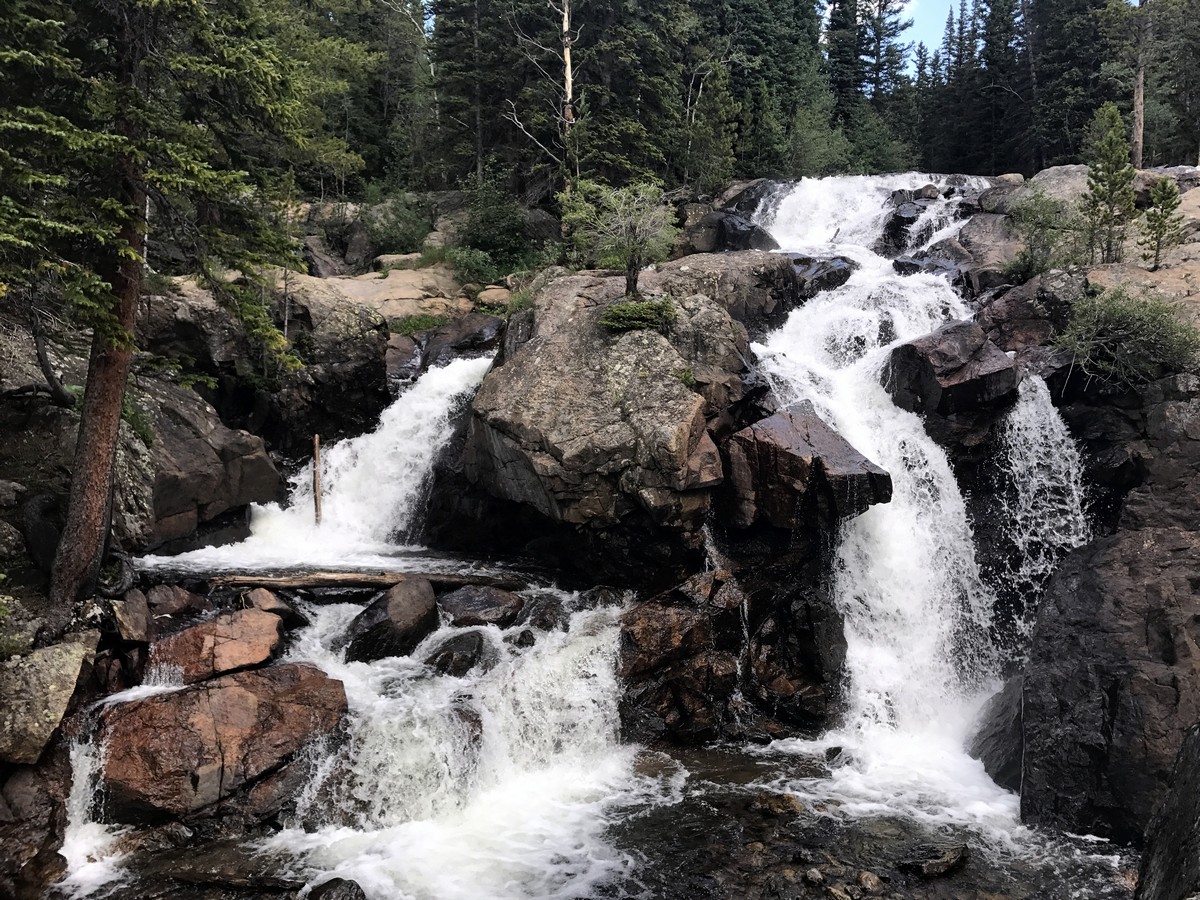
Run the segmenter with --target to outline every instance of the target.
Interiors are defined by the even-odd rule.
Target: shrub
[[[636,296],[639,272],[644,265],[667,258],[678,232],[672,208],[666,204],[661,186],[652,182],[641,182],[617,189],[586,180],[579,180],[571,192],[557,195],[563,209],[563,220],[571,232],[571,239],[580,254],[605,266],[619,267],[626,272],[626,295]]]
[[[466,247],[485,253],[496,266],[512,270],[529,254],[530,246],[527,236],[525,216],[515,197],[506,189],[500,176],[493,171],[486,171],[482,178],[473,175],[468,184],[469,214],[461,235],[462,242]]]
[[[1036,187],[1032,194],[1016,206],[1011,213],[1012,222],[1026,246],[1004,269],[1006,277],[1015,283],[1023,283],[1052,269],[1085,262],[1086,251],[1080,249],[1084,227],[1077,212],[1052,199]]]
[[[607,329],[618,332],[631,330],[652,329],[664,334],[668,333],[677,316],[675,308],[669,297],[658,300],[629,300],[610,304],[601,316],[600,324]]]
[[[492,256],[487,252],[469,247],[455,247],[448,250],[447,257],[460,280],[466,283],[485,285],[493,283],[500,278],[500,272]]]
[[[428,211],[408,204],[397,198],[368,209],[363,215],[363,223],[372,242],[381,252],[405,253],[418,252],[424,239],[432,230],[432,220]]]
[[[446,317],[429,314],[419,314],[411,316],[390,320],[389,325],[390,332],[395,335],[409,336],[445,325],[450,320]]]
[[[1133,384],[1148,382],[1172,372],[1188,371],[1195,364],[1200,348],[1200,329],[1182,317],[1176,304],[1156,295],[1134,297],[1122,286],[1083,300],[1075,305],[1069,327],[1057,338],[1056,343],[1073,353],[1075,364],[1087,374],[1110,382]]]

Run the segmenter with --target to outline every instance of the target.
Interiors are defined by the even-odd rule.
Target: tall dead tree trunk
[[[562,0],[562,54],[564,70],[563,127],[565,154],[571,173],[575,178],[580,177],[578,155],[574,149],[573,127],[575,123],[574,94],[574,77],[572,53],[574,39],[571,28],[571,0]],[[566,189],[569,193],[572,179],[568,177]]]
[[[1149,39],[1150,22],[1146,9],[1148,0],[1139,0],[1135,17],[1135,48],[1136,58],[1132,120],[1131,150],[1132,164],[1137,170],[1143,167],[1145,118],[1145,80]]]

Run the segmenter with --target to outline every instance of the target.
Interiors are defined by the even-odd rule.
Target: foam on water
[[[70,745],[72,781],[67,803],[67,821],[61,853],[67,864],[67,874],[55,889],[69,900],[81,900],[88,897],[101,897],[124,882],[129,875],[123,867],[125,854],[120,851],[119,841],[130,829],[104,824],[93,815],[98,783],[103,763],[103,750],[89,740],[79,740]]]
[[[417,549],[403,546],[416,520],[437,455],[452,437],[455,415],[479,385],[492,362],[487,358],[457,359],[443,367],[430,369],[383,413],[374,432],[331,445],[322,452],[322,521],[315,524],[311,462],[292,478],[288,505],[268,504],[253,508],[250,538],[236,545],[208,548],[172,557],[146,557],[140,561],[143,567],[206,571],[236,568],[243,571],[284,567],[356,566],[404,569],[404,559],[396,554]],[[424,571],[431,571],[428,559],[418,565]],[[447,566],[458,572],[462,566],[452,563]]]
[[[340,876],[356,880],[372,898],[510,898],[586,897],[595,885],[632,870],[634,860],[607,844],[603,833],[621,808],[661,796],[662,784],[633,775],[634,748],[620,746],[617,735],[619,684],[615,670],[619,611],[614,609],[581,610],[570,615],[569,630],[539,634],[536,644],[522,649],[509,640],[521,629],[478,628],[496,664],[485,673],[479,667],[461,678],[435,674],[418,660],[461,629],[443,629],[430,636],[412,655],[370,663],[346,663],[338,639],[360,607],[340,605],[309,609],[314,621],[289,656],[317,664],[346,685],[351,721],[346,745],[315,763],[317,775],[300,802],[299,823],[272,838],[266,846],[298,855],[312,884]]]

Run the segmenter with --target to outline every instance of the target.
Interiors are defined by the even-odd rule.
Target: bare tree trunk
[[[40,368],[50,393],[51,400],[55,405],[66,408],[73,408],[76,404],[75,397],[66,391],[51,364],[48,355],[43,327],[40,319],[35,310],[32,316],[31,327],[34,339],[36,353]]]
[[[94,332],[72,474],[66,521],[51,574],[50,601],[64,608],[95,588],[109,532],[116,455],[123,402],[133,351],[131,342],[141,285],[146,226],[144,215],[146,196],[137,162],[126,158],[123,173],[126,204],[130,217],[121,229],[120,240],[132,252],[118,257],[112,278],[113,300],[113,326],[124,333],[115,336],[98,327]]]
[[[1021,8],[1026,40],[1026,50],[1030,80],[1031,120],[1034,126],[1033,167],[1035,171],[1044,168],[1044,151],[1041,139],[1041,132],[1037,119],[1039,107],[1039,88],[1038,69],[1035,56],[1036,38],[1036,30],[1030,14],[1030,0],[1021,0]]]
[[[1139,0],[1135,23],[1136,63],[1132,118],[1131,154],[1133,166],[1137,169],[1143,168],[1145,116],[1145,82],[1147,49],[1150,24],[1145,11],[1147,0]]]
[[[574,167],[576,179],[578,176],[578,157],[573,151],[573,136],[572,132],[575,121],[574,100],[574,79],[572,55],[573,39],[571,31],[571,0],[562,0],[562,52],[564,68],[563,131],[565,154],[568,165],[568,176],[565,190],[569,193],[572,185],[570,169]]]
[[[625,277],[626,284],[625,289],[626,296],[632,297],[637,295],[641,264],[640,258],[635,257],[628,260]]]
[[[476,174],[478,180],[481,186],[484,174],[483,153],[482,94],[482,71],[479,67],[480,44],[479,37],[480,33],[479,4],[477,0],[474,5],[473,34],[474,64],[476,68],[476,73],[474,87],[474,109]]]

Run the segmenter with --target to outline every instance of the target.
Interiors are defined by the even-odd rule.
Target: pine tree
[[[1151,271],[1156,271],[1160,266],[1163,251],[1182,242],[1183,238],[1183,217],[1177,212],[1181,202],[1178,187],[1173,179],[1163,177],[1157,180],[1151,190],[1151,203],[1142,220],[1142,234],[1138,242],[1143,251],[1143,260],[1151,263]]]
[[[1096,112],[1089,129],[1091,137],[1087,157],[1089,166],[1088,191],[1083,200],[1083,209],[1090,237],[1093,255],[1098,254],[1102,263],[1121,262],[1127,224],[1136,212],[1134,184],[1136,172],[1130,163],[1130,146],[1124,122],[1116,105],[1110,102],[1103,105]]]
[[[1009,171],[1025,171],[1030,170],[1033,148],[1027,143],[1032,123],[1031,85],[1028,80],[1029,69],[1025,54],[1020,6],[1018,0],[989,0],[984,16],[981,39],[981,82],[983,111],[984,143],[987,153],[987,171],[994,175]]]
[[[861,99],[863,77],[861,56],[862,40],[858,12],[858,0],[830,0],[826,43],[831,88],[834,98],[836,120],[844,124],[850,119]]]
[[[1047,163],[1051,165],[1078,160],[1090,114],[1105,100],[1101,75],[1102,64],[1107,54],[1099,16],[1107,0],[1030,0],[1031,25],[1038,37],[1034,52],[1039,84],[1034,126]]]
[[[877,111],[884,112],[888,100],[898,89],[904,79],[905,60],[910,47],[901,42],[901,37],[912,25],[912,20],[902,18],[904,7],[902,0],[861,0],[860,14],[862,21],[862,67],[864,78],[864,91]]]

